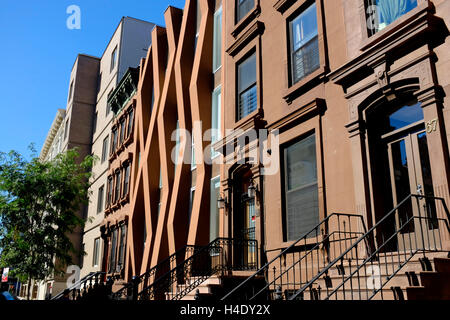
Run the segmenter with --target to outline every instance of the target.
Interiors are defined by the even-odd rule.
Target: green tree
[[[28,300],[30,296],[31,280],[43,280],[53,275],[64,275],[66,266],[72,264],[73,256],[80,254],[75,248],[69,235],[83,227],[84,221],[80,214],[82,207],[88,203],[88,196],[89,180],[94,159],[91,155],[80,161],[77,150],[70,150],[57,156],[51,161],[43,162],[34,156],[31,160],[27,160],[21,155],[14,151],[7,153],[0,152],[0,266],[11,267],[11,275],[17,277],[23,282],[28,281]]]

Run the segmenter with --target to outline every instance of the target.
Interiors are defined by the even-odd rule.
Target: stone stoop
[[[450,258],[434,258],[434,271],[424,271],[420,272],[421,286],[409,286],[405,288],[408,300],[450,300]]]

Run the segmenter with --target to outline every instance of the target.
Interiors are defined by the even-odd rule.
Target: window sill
[[[231,33],[232,36],[236,39],[240,32],[242,32],[249,23],[261,14],[261,9],[259,3],[257,3],[252,11],[251,11],[243,18],[237,23],[236,24],[232,32]]]
[[[256,127],[255,123],[259,122],[259,120],[263,118],[263,114],[262,110],[258,107],[257,109],[243,118],[235,122],[235,127],[234,125],[235,130],[237,129],[241,129],[245,130],[251,127]]]
[[[127,194],[125,196],[121,198],[120,203],[122,206],[129,202],[129,192],[127,192]]]
[[[411,26],[422,16],[432,12],[432,6],[428,1],[415,8],[387,26],[382,30],[369,37],[364,37],[361,43],[359,51],[364,51],[375,46],[384,40],[391,42],[395,41],[398,36],[397,31],[401,29],[407,29]],[[401,34],[405,34],[402,31]]]
[[[318,68],[318,69],[284,91],[283,98],[289,105],[297,98],[302,94],[307,91],[318,83],[323,81],[327,72],[327,66],[322,66]]]

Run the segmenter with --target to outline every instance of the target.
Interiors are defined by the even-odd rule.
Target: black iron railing
[[[240,239],[217,238],[207,245],[198,250],[164,275],[143,289],[139,294],[138,299],[143,300],[177,300],[181,299],[211,276],[221,274],[226,271],[241,270],[256,270],[258,265],[258,246],[256,240]]]
[[[340,279],[334,285],[330,280],[323,291],[316,291],[315,299],[358,300],[370,300],[376,296],[380,299],[384,299],[383,287],[418,253],[422,253],[424,257],[420,260],[423,265],[430,265],[425,253],[444,251],[441,232],[450,232],[449,224],[450,214],[443,198],[418,195],[409,195],[362,236],[337,257],[324,269],[319,272],[299,289],[285,298],[292,300],[304,298],[305,291],[314,291],[314,284],[322,279],[333,268],[340,270]],[[372,250],[362,252],[360,248],[362,243],[373,243]],[[407,215],[403,214],[405,207],[413,211]]]
[[[139,287],[143,288],[148,286],[151,282],[157,281],[158,277],[163,275],[186,259],[186,256],[190,256],[194,254],[194,253],[202,247],[197,246],[187,245],[178,250],[173,254],[168,257],[155,266],[150,269],[146,272],[138,276],[133,277],[131,281],[127,283],[119,290],[112,294],[112,299],[117,300],[136,300],[139,292]]]
[[[55,296],[50,300],[57,300],[62,299],[66,294],[68,299],[73,300],[84,300],[93,297],[97,298],[101,295],[106,298],[108,289],[108,284],[104,282],[105,272],[92,272],[88,274],[88,275],[77,281],[72,285]]]
[[[319,272],[327,267],[331,257],[340,255],[344,250],[366,232],[366,228],[361,215],[340,213],[334,213],[324,219],[308,232],[295,241],[288,247],[284,249],[256,272],[222,298],[222,300],[229,299],[251,300],[256,299],[279,299],[286,298],[295,290],[301,288],[302,284],[306,283],[311,279]],[[255,289],[251,284],[254,279],[263,276],[266,278],[266,285],[262,288]],[[334,230],[329,230],[330,226],[334,226]]]

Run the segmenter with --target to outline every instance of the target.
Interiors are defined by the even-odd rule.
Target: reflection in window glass
[[[417,0],[367,0],[366,10],[367,26],[370,36],[382,30],[399,18],[413,9],[417,7]]]

